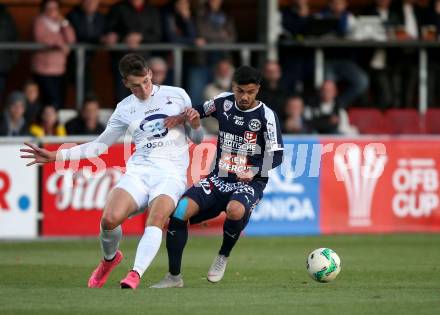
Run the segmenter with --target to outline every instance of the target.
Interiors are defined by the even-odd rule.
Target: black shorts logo
[[[203,190],[206,195],[210,195],[212,192],[211,188],[211,184],[207,178],[200,180],[198,184]]]

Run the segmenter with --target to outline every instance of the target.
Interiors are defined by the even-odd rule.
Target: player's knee
[[[101,227],[105,230],[112,230],[116,228],[116,227],[120,225],[120,223],[117,217],[112,213],[107,213],[105,211],[101,219]]]
[[[149,213],[148,220],[148,225],[151,226],[155,226],[160,228],[164,228],[163,227],[168,218],[168,216],[160,211],[154,211],[156,212]]]
[[[242,219],[245,213],[245,209],[244,205],[237,201],[230,201],[226,209],[227,218],[231,220],[238,220]]]

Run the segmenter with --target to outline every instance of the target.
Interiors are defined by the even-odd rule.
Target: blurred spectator
[[[202,45],[206,43],[231,43],[236,41],[236,31],[234,23],[231,17],[225,13],[222,9],[223,0],[207,0],[205,5],[197,12],[197,29],[199,38],[197,39],[198,45]]]
[[[33,26],[33,34],[36,42],[47,45],[47,49],[38,51],[33,55],[32,62],[32,69],[36,82],[40,85],[43,102],[55,105],[57,108],[63,105],[64,92],[63,91],[63,75],[65,74],[67,57],[70,51],[69,44],[75,43],[75,33],[69,22],[61,13],[58,0],[44,0],[41,4],[41,13],[36,19]]]
[[[407,49],[400,49],[391,56],[390,58],[393,63],[393,73],[394,95],[393,99],[396,107],[415,107],[415,98],[417,86],[417,72],[418,70],[417,63],[413,61],[418,59],[418,53],[417,49],[405,48]],[[398,16],[398,25],[394,29],[394,35],[397,40],[403,40],[418,39],[420,35],[420,30],[426,15],[425,11],[412,0],[405,0],[401,1],[397,0],[393,8],[393,12]]]
[[[65,126],[68,135],[98,135],[102,133],[105,128],[99,121],[99,111],[100,107],[98,99],[93,96],[89,96],[91,97],[86,98],[83,104],[81,111],[78,116],[74,118],[67,122]]]
[[[192,19],[190,4],[190,0],[172,0],[166,10],[164,18],[164,30],[165,40],[169,42],[174,43],[194,44],[196,36],[196,32],[195,25]]]
[[[415,0],[396,0],[394,8],[393,6],[393,11],[397,14],[398,18],[399,27],[395,30],[395,36],[399,39],[415,39],[419,38],[421,27],[426,16],[426,11],[422,7],[417,4]]]
[[[330,80],[326,80],[321,87],[319,96],[312,100],[310,107],[305,110],[304,117],[311,121],[314,130],[321,134],[356,134],[357,132],[355,128],[349,125],[348,116],[345,111],[340,105],[337,99],[337,87],[335,82]]]
[[[233,19],[222,10],[223,0],[207,0],[198,8],[196,20],[197,36],[195,42],[197,46],[201,47],[209,43],[232,43],[236,41],[236,31]],[[219,51],[211,52],[200,52],[196,53],[195,65],[190,67],[188,75],[188,91],[194,104],[200,104],[203,100],[203,92],[204,88],[212,78],[213,74],[210,65],[214,65],[220,60],[229,55]]]
[[[429,87],[429,102],[430,106],[440,107],[440,57],[436,48],[432,49],[428,49],[429,71],[428,85]],[[431,0],[430,5],[428,12],[427,23],[432,30],[435,31],[435,40],[440,41],[440,0]]]
[[[366,16],[367,15],[379,16],[383,22],[385,26],[391,27],[395,27],[398,23],[399,21],[399,17],[395,11],[391,10],[391,6],[392,0],[375,0],[374,4],[366,8],[367,9],[363,12]]]
[[[166,62],[163,58],[159,57],[153,57],[147,60],[150,68],[151,69],[153,74],[152,79],[152,83],[158,85],[162,85],[166,82],[168,70],[168,66]]]
[[[335,82],[330,80],[326,80],[322,85],[320,91],[319,96],[310,102],[310,108],[307,108],[305,112],[305,117],[311,120],[313,127],[318,133],[325,134],[334,134],[338,133],[339,118],[339,114],[340,104],[336,101],[337,92],[337,88]]]
[[[340,106],[345,107],[352,105],[355,100],[364,95],[364,98],[369,85],[369,79],[366,73],[356,64],[354,56],[350,56],[351,52],[345,48],[342,50],[340,49],[326,50],[325,76],[327,80],[338,82],[344,82],[345,87],[339,98]],[[353,14],[348,11],[346,0],[329,0],[328,8],[320,12],[320,16],[327,18],[335,18],[340,21],[334,30],[329,30],[329,32],[335,31],[339,36],[344,37],[350,33],[354,25],[355,21]],[[344,55],[343,59],[340,58]]]
[[[163,7],[162,16],[164,35],[164,40],[170,43],[176,43],[194,45],[196,37],[196,29],[191,6],[190,0],[171,0],[167,5]],[[171,68],[168,72],[168,81],[164,82],[171,84],[174,74],[174,69]],[[187,58],[185,54],[185,62],[187,62]]]
[[[234,67],[229,59],[223,59],[218,62],[215,67],[214,81],[206,86],[204,90],[204,100],[212,99],[220,93],[230,91],[231,87],[233,73],[234,71]]]
[[[308,0],[290,0],[290,6],[287,7],[281,10],[282,18],[282,26],[284,33],[291,37],[297,38],[299,36],[303,36],[305,33],[307,25],[310,20],[310,10]]]
[[[299,47],[280,46],[279,55],[280,53],[280,61],[283,71],[282,81],[284,86],[295,93],[304,93],[306,82],[313,80],[313,57],[309,50]],[[291,39],[300,40],[305,37],[308,28],[311,22],[311,14],[308,0],[290,0],[290,6],[286,7],[281,10],[281,23],[283,31],[280,40]],[[284,110],[283,113],[280,117],[284,116]]]
[[[304,102],[302,98],[298,96],[292,96],[287,99],[285,105],[285,120],[283,121],[282,130],[286,133],[295,134],[312,133],[313,130],[310,126],[310,122],[306,121],[304,117]]]
[[[38,84],[34,80],[30,79],[25,82],[23,88],[23,92],[25,96],[26,100],[26,108],[25,115],[26,121],[30,123],[35,122],[37,116],[41,109],[41,104],[39,98],[40,93]]]
[[[382,48],[375,49],[369,62],[371,83],[373,96],[373,104],[374,104],[381,109],[386,109],[392,106],[393,102],[393,97],[392,72],[389,66],[387,51]],[[366,9],[364,13],[366,15],[378,16],[380,18],[387,30],[393,29],[398,23],[398,16],[395,12],[391,10],[391,0],[376,0],[374,4]]]
[[[231,87],[233,72],[235,71],[230,59],[226,58],[221,60],[216,64],[214,74],[214,81],[206,86],[203,92],[204,96],[204,100],[212,99],[220,93],[230,91]],[[212,117],[208,117],[202,120],[202,124],[206,132],[212,134],[218,134],[218,121]]]
[[[66,136],[66,131],[63,125],[58,122],[58,117],[57,108],[53,105],[45,105],[40,112],[35,123],[31,124],[30,131],[31,134],[36,137],[51,136]]]
[[[153,7],[143,0],[122,0],[112,6],[107,17],[108,24],[107,27],[107,33],[104,37],[104,43],[108,45],[112,45],[119,42],[124,43],[128,46],[128,49],[136,49],[140,44],[147,43],[159,43],[162,38],[162,31],[160,14],[157,8]],[[116,90],[116,96],[118,101],[129,95],[129,90],[123,84],[118,68],[119,59],[127,52],[119,52],[117,53],[112,53],[112,68]]]
[[[159,11],[155,7],[151,6],[143,0],[122,0],[111,7],[108,17],[107,33],[105,37],[105,42],[108,44],[114,44],[118,42],[124,42],[131,49],[137,48],[142,43],[151,43],[160,42],[162,34]]]
[[[98,10],[100,0],[82,0],[80,4],[74,7],[69,13],[67,17],[75,31],[77,42],[82,43],[97,44],[101,42],[105,29],[105,18]],[[91,68],[91,60],[94,54],[93,50],[87,50],[85,58],[85,75],[84,88],[86,93],[94,90],[91,76],[92,73]],[[74,62],[75,56],[71,55],[70,69],[71,77],[75,78],[75,71],[76,67]]]
[[[351,32],[353,28],[355,23],[355,19],[353,14],[348,10],[348,5],[346,0],[329,0],[327,8],[321,11],[318,15],[324,18],[334,18],[340,20],[335,30],[338,35],[342,37],[346,36]]]
[[[16,25],[12,17],[7,10],[5,5],[0,4],[0,42],[15,42],[18,38],[18,34],[17,30]],[[16,51],[8,50],[0,50],[0,102],[2,99],[2,95],[5,87],[6,81],[7,76],[9,72],[16,63],[18,59],[18,54]]]
[[[29,134],[29,126],[24,116],[25,110],[25,97],[23,93],[16,91],[9,95],[6,103],[6,107],[0,119],[0,136],[24,136]]]
[[[288,96],[288,92],[281,84],[281,77],[282,73],[280,65],[275,61],[267,61],[264,66],[263,73],[262,72],[263,80],[258,95],[258,99],[275,111],[281,121],[285,119],[286,111],[285,113],[284,107],[286,100]]]
[[[428,10],[427,19],[427,24],[430,25],[435,26],[436,35],[437,41],[440,37],[440,0],[431,0],[430,3]]]

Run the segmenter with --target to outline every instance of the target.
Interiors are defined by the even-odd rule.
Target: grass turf
[[[242,238],[232,254],[225,277],[219,284],[211,284],[206,281],[205,275],[220,244],[220,238],[190,238],[184,256],[185,289],[148,289],[149,285],[159,280],[167,270],[166,250],[163,245],[152,266],[147,270],[139,289],[135,291],[119,289],[118,282],[132,266],[137,239],[125,239],[120,246],[126,257],[121,265],[113,272],[104,289],[86,289],[87,280],[99,257],[99,246],[97,240],[77,240],[18,242],[0,242],[0,314],[177,314],[181,315],[214,314],[339,314],[440,314],[440,235],[389,235],[384,236],[350,236],[271,238]],[[310,279],[304,270],[307,253],[318,247],[331,247],[341,256],[343,269],[334,283],[320,284]]]

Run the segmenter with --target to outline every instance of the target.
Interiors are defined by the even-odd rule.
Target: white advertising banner
[[[20,154],[19,150],[24,145],[14,144],[0,144],[0,238],[32,238],[37,237],[38,229],[38,211],[37,213],[38,205],[37,193],[38,181],[38,167],[34,165],[30,167],[25,166],[26,162],[20,158]]]

